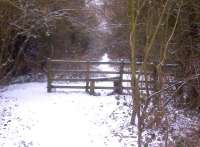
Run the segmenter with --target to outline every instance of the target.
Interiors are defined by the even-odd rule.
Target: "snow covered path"
[[[7,87],[3,92],[0,92],[0,147],[76,147],[122,147],[122,144],[118,141],[117,137],[112,134],[113,128],[118,128],[119,123],[114,120],[111,115],[116,108],[116,100],[114,96],[100,96],[96,97],[88,95],[84,92],[64,92],[46,93],[46,83],[28,83],[26,84],[18,84]],[[135,139],[131,139],[133,144],[134,140]]]

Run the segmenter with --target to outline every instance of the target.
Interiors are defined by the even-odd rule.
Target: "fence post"
[[[95,95],[95,80],[91,80],[90,83],[90,93],[91,95]]]
[[[153,70],[154,70],[153,74],[154,78],[153,76],[155,82],[154,83],[154,87],[153,88],[154,92],[157,92],[159,89],[159,75],[156,65],[158,64],[154,64]],[[156,95],[153,101],[154,107],[157,107],[159,111],[160,109],[160,96],[158,95]]]
[[[119,81],[117,82],[120,82],[116,85],[118,86],[116,90],[116,91],[118,94],[122,94],[123,92],[123,87],[122,82],[123,84],[123,79],[124,65],[124,61],[122,60],[120,64],[120,69],[119,73],[120,73],[119,77]]]
[[[85,88],[86,92],[89,92],[89,85],[90,71],[90,65],[88,60],[87,62],[86,65],[87,63],[86,68],[87,71],[86,76],[86,90]]]
[[[52,69],[51,60],[49,57],[47,60],[47,92],[51,92],[52,85],[51,87],[52,79],[52,71],[51,67]]]

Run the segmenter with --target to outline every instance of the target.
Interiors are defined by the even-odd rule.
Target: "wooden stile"
[[[81,89],[85,89],[85,91],[93,95],[95,95],[95,89],[112,89],[114,93],[122,94],[124,89],[125,90],[132,90],[131,83],[131,79],[124,79],[123,76],[126,75],[130,75],[131,78],[131,72],[124,69],[130,66],[131,62],[123,61],[102,62],[96,61],[76,61],[60,60],[56,60],[48,59],[47,68],[47,91],[50,92],[52,91],[52,88],[62,88]],[[151,78],[149,79],[139,79],[139,87],[141,91],[142,91],[146,90],[147,92],[152,91],[156,91],[157,89],[157,85],[158,79],[157,70],[154,63],[149,63],[148,66],[150,67],[146,73],[138,71],[135,73],[140,75],[141,76],[147,76]],[[100,65],[102,64],[106,64],[114,66],[117,66],[119,70],[117,71],[103,71],[93,70],[92,67],[94,65]],[[72,69],[62,69],[54,68],[54,64],[64,65],[68,64],[79,65],[83,65],[84,69],[80,69],[76,70]],[[81,79],[80,77],[75,78],[69,77],[65,78],[59,77],[55,77],[56,74],[59,75],[58,73],[62,73],[63,74],[68,75],[71,73],[75,73],[79,74],[84,75]],[[52,82],[85,82],[85,86],[75,85],[58,85]],[[98,82],[112,82],[114,86],[107,87],[109,86],[99,86],[95,84]],[[166,63],[165,68],[175,68],[179,65],[173,64],[167,64]],[[92,77],[92,75],[96,75],[98,74],[102,74],[106,77]],[[142,64],[142,62],[137,62],[136,64],[139,68]],[[129,83],[130,86],[123,86],[123,83]],[[107,77],[108,74],[114,76],[112,77]]]

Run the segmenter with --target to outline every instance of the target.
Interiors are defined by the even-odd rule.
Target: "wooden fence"
[[[101,62],[97,61],[76,61],[60,60],[56,60],[48,59],[47,86],[47,91],[52,93],[52,89],[62,88],[77,89],[85,89],[85,91],[93,95],[95,94],[95,90],[98,89],[109,89],[113,90],[113,92],[120,94],[122,94],[124,90],[130,90],[132,89],[131,84],[131,79],[130,62],[124,61]],[[155,91],[156,83],[157,79],[158,79],[155,65],[152,63],[148,65],[149,67],[148,72],[146,73],[148,76],[148,80],[146,81],[142,78],[139,79],[140,90],[144,90]],[[97,67],[101,65],[108,65],[115,68],[114,70],[106,70],[102,69],[100,70],[95,67]],[[101,82],[111,82],[113,86],[100,86],[96,85],[96,83],[100,83]],[[77,83],[75,82],[81,82],[85,84],[83,85],[73,85],[70,83]],[[143,64],[141,62],[137,62],[135,66],[139,67]],[[58,82],[68,82],[68,84],[60,85],[59,86]],[[173,67],[176,65],[170,64],[166,65],[169,67]],[[140,77],[145,77],[144,76],[144,73],[140,73]],[[69,76],[71,75],[75,75],[75,77],[73,76]],[[136,72],[139,74],[139,71]]]

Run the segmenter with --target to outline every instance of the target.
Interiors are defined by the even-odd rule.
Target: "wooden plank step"
[[[72,86],[58,85],[51,85],[51,88],[62,88],[60,89],[64,88],[75,89],[86,89],[86,86]]]

